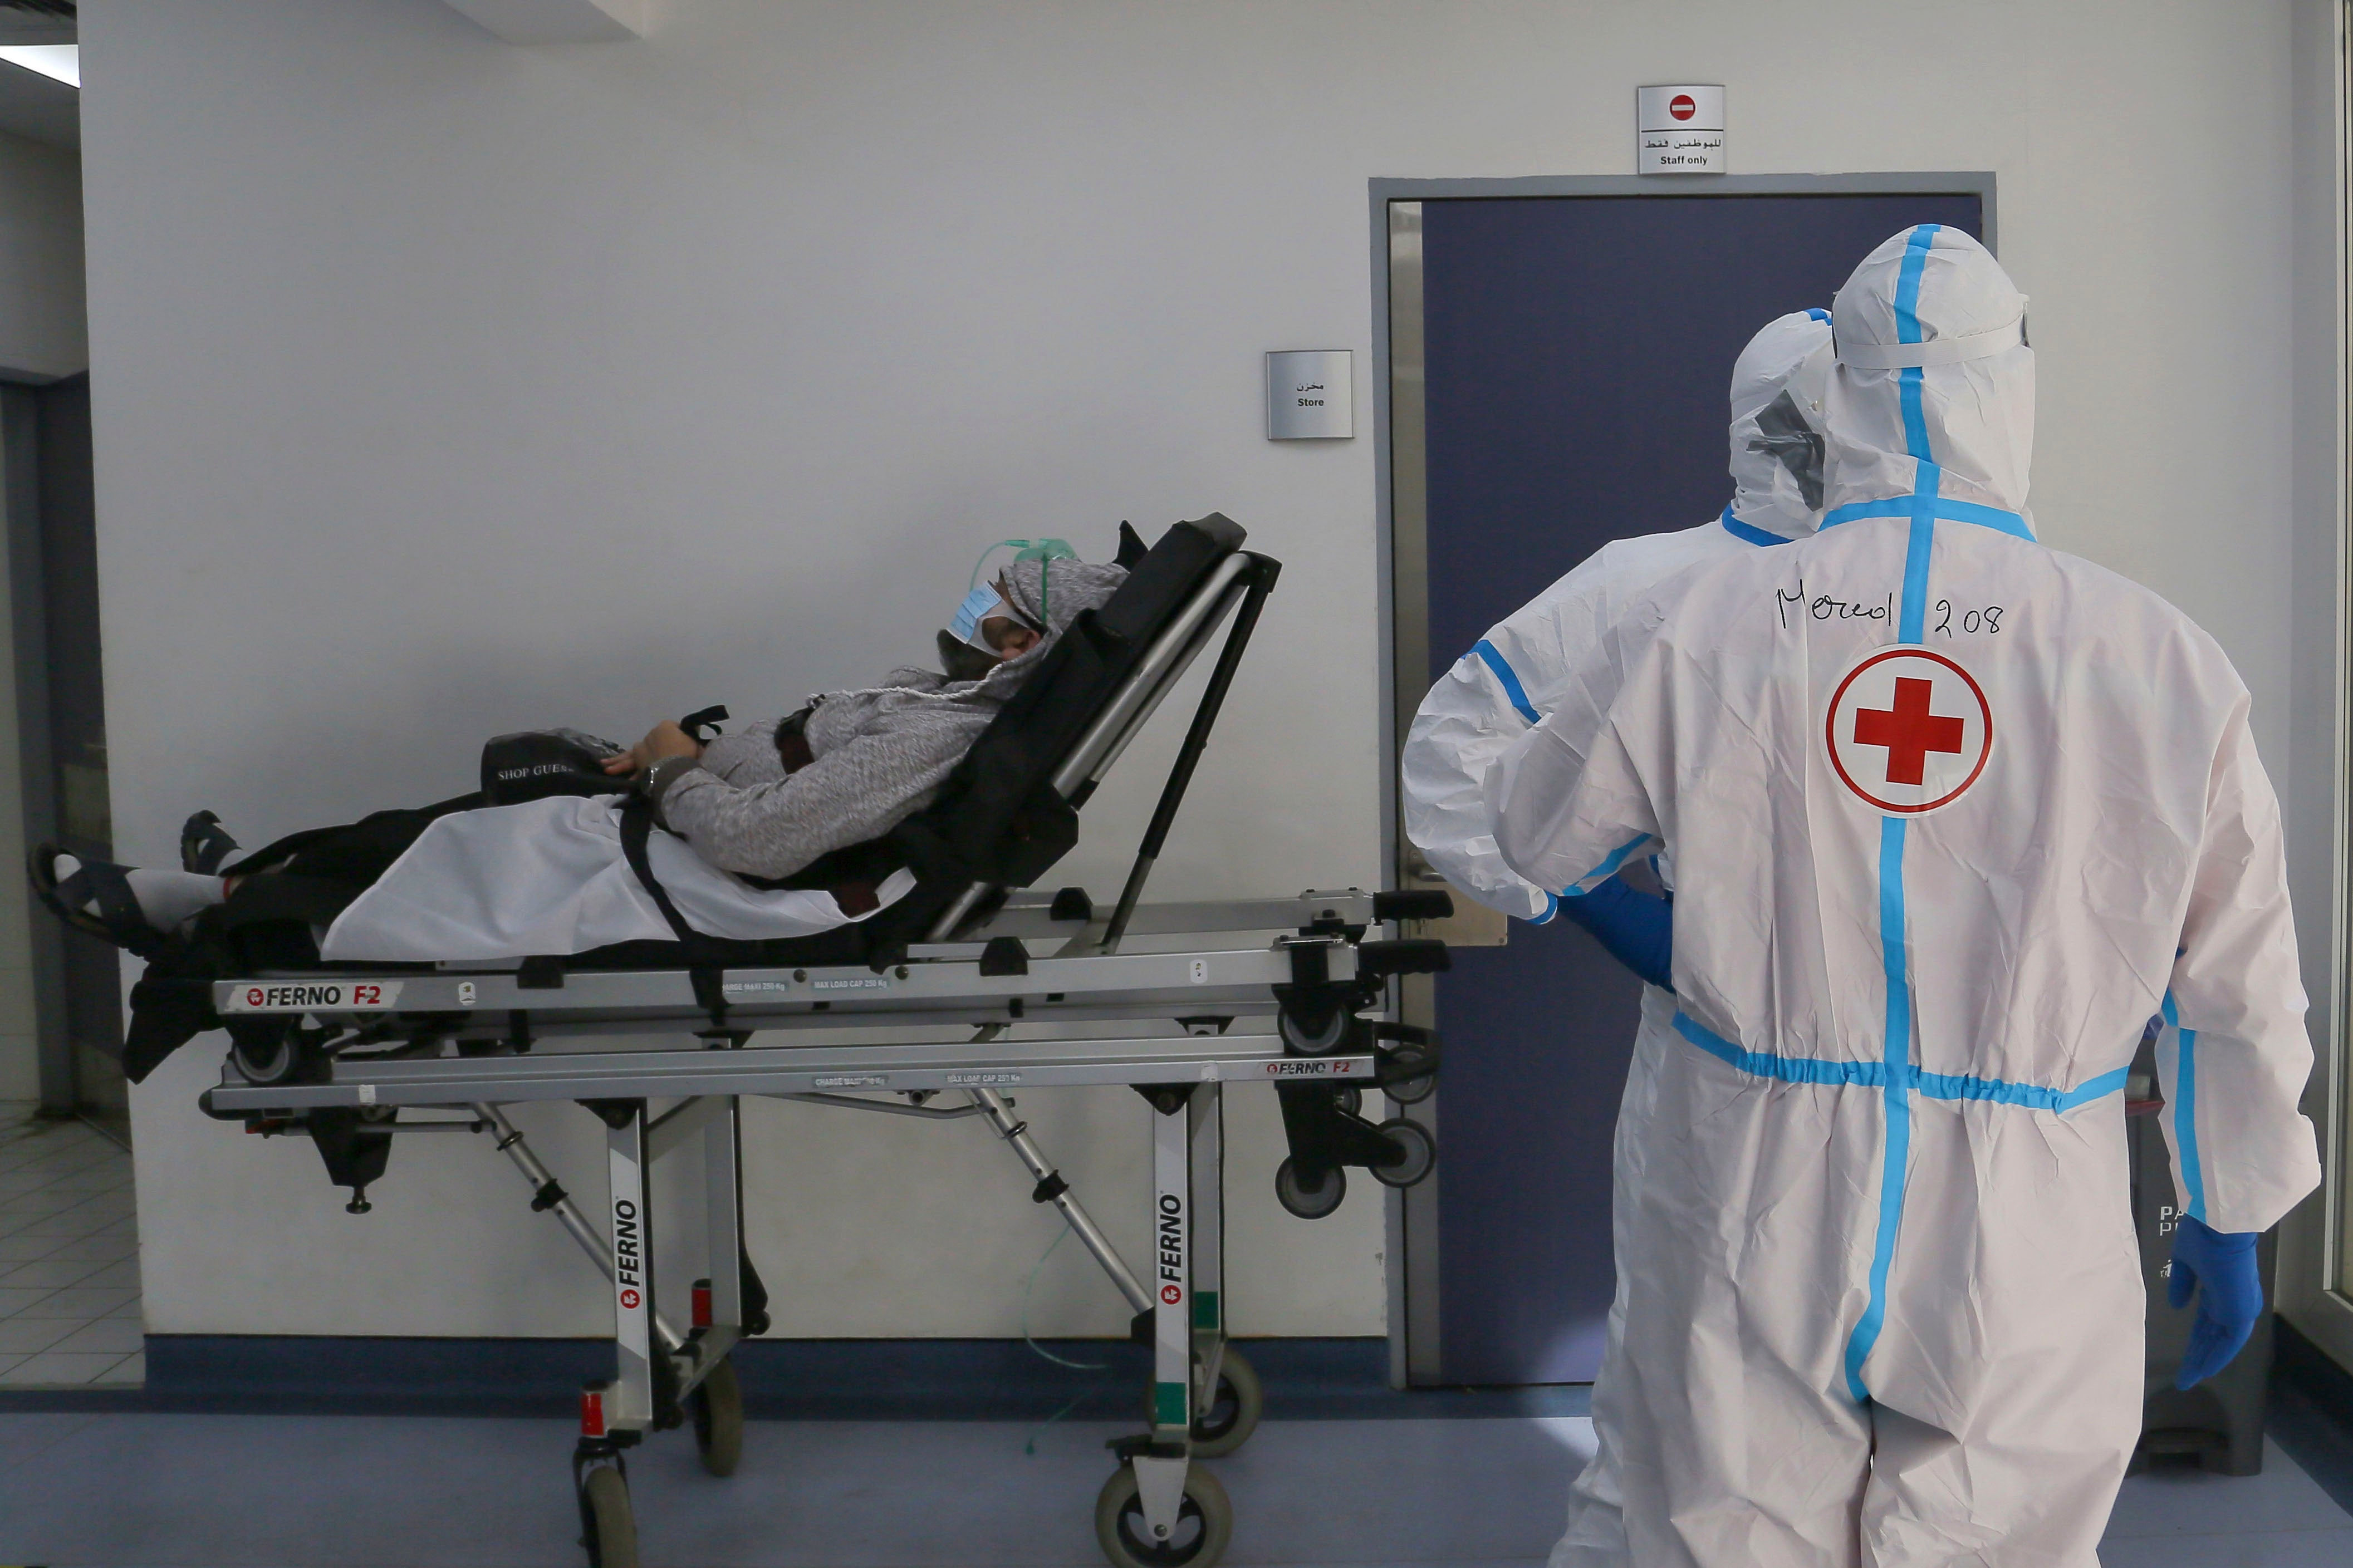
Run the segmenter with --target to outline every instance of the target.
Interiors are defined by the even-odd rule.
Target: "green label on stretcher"
[[[1193,1326],[1197,1330],[1214,1330],[1219,1327],[1219,1293],[1213,1290],[1197,1290],[1195,1295]]]
[[[1187,1390],[1182,1382],[1157,1382],[1154,1389],[1154,1424],[1157,1426],[1181,1426],[1188,1425],[1187,1408]]]

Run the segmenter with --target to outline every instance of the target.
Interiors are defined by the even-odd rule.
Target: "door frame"
[[[1593,196],[1721,196],[1856,195],[1974,195],[1979,197],[1985,246],[1999,255],[1993,172],[1939,172],[1815,175],[1620,176],[1419,179],[1375,178],[1368,182],[1377,509],[1379,729],[1384,760],[1378,804],[1385,885],[1412,887],[1400,816],[1398,752],[1424,690],[1418,677],[1400,686],[1399,671],[1429,668],[1420,218],[1422,205],[1430,201]],[[1440,1339],[1438,1237],[1440,1169],[1412,1189],[1388,1189],[1385,1257],[1391,1385],[1401,1388],[1437,1381]],[[1435,980],[1417,975],[1400,980],[1391,1000],[1401,1021],[1428,1026],[1434,1021]],[[1437,1132],[1443,1091],[1441,1088],[1406,1113]]]
[[[2306,415],[2295,431],[2290,462],[2298,486],[2314,498],[2298,500],[2293,545],[2297,580],[2290,690],[2297,710],[2328,714],[2277,777],[2297,860],[2326,835],[2327,869],[2296,890],[2324,894],[2317,919],[2308,900],[2299,905],[2299,940],[2312,1005],[2306,1023],[2315,1048],[2315,1068],[2304,1103],[2322,1140],[2323,1189],[2280,1224],[2274,1309],[2345,1372],[2353,1373],[2353,515],[2348,515],[2353,434],[2353,6],[2340,0],[2322,16],[2298,23],[2299,43],[2327,43],[2300,55],[2292,88],[2295,202],[2290,297],[2298,320],[2311,324],[2297,343],[2290,374]]]
[[[8,377],[0,385],[0,531],[5,531],[9,629],[13,650],[16,759],[22,835],[26,848],[57,835],[57,808],[49,694],[48,637],[40,500],[38,384]],[[77,1105],[74,1051],[68,1019],[63,930],[27,897],[26,934],[34,1005],[40,1114],[53,1118],[72,1115]]]

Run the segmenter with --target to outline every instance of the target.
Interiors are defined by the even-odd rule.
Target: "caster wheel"
[[[1384,1092],[1392,1103],[1399,1105],[1418,1104],[1429,1098],[1437,1086],[1435,1073],[1400,1080],[1383,1086]]]
[[[1252,1365],[1229,1344],[1221,1355],[1217,1386],[1207,1408],[1197,1415],[1190,1432],[1193,1455],[1196,1458],[1222,1457],[1237,1451],[1252,1436],[1264,1409],[1262,1387]]]
[[[325,1031],[304,1029],[297,1017],[265,1017],[236,1021],[229,1026],[231,1059],[239,1073],[251,1084],[266,1087],[311,1079],[322,1059],[318,1047]]]
[[[1230,1539],[1233,1510],[1222,1486],[1214,1474],[1198,1467],[1188,1468],[1175,1530],[1166,1541],[1156,1540],[1146,1524],[1133,1467],[1124,1463],[1108,1479],[1098,1498],[1095,1518],[1099,1544],[1114,1568],[1208,1568],[1219,1562]]]
[[[1397,1105],[1412,1105],[1428,1099],[1437,1087],[1437,1074],[1434,1065],[1427,1071],[1401,1078],[1382,1086],[1388,1099]],[[1393,1063],[1410,1068],[1417,1061],[1425,1058],[1425,1052],[1409,1047],[1398,1050],[1392,1057]]]
[[[1307,1186],[1293,1158],[1286,1156],[1278,1167],[1275,1179],[1276,1196],[1284,1208],[1298,1218],[1315,1219],[1326,1216],[1338,1208],[1345,1194],[1345,1173],[1336,1166],[1323,1174],[1316,1185]]]
[[[690,1408],[698,1451],[704,1468],[713,1476],[725,1477],[733,1474],[741,1460],[744,1433],[744,1409],[740,1382],[731,1359],[721,1359],[689,1395]]]
[[[585,1542],[591,1568],[640,1568],[637,1535],[627,1482],[618,1468],[601,1465],[589,1471],[582,1489],[581,1509],[587,1533]]]
[[[1425,1179],[1434,1166],[1436,1152],[1434,1138],[1422,1125],[1400,1117],[1381,1122],[1377,1129],[1388,1137],[1393,1146],[1400,1150],[1403,1157],[1393,1163],[1369,1167],[1376,1180],[1390,1187],[1408,1188]]]
[[[1253,1367],[1229,1343],[1221,1354],[1217,1389],[1206,1406],[1198,1408],[1190,1431],[1191,1452],[1194,1458],[1220,1458],[1238,1450],[1252,1436],[1263,1412],[1262,1388]],[[1149,1393],[1144,1401],[1145,1420],[1152,1418]]]
[[[1333,1102],[1335,1108],[1345,1114],[1355,1116],[1360,1114],[1362,1110],[1363,1097],[1361,1089],[1353,1085],[1345,1085],[1335,1089]]]
[[[1286,1009],[1278,1013],[1278,1027],[1281,1037],[1289,1047],[1305,1056],[1324,1056],[1335,1050],[1346,1037],[1352,1018],[1345,1009],[1336,1007],[1322,1027],[1312,1032]]]

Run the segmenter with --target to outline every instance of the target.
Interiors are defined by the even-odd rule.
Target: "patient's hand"
[[[633,774],[665,758],[681,755],[697,757],[702,754],[702,747],[675,721],[665,721],[651,731],[635,746],[605,760],[602,765],[608,774],[622,776]]]

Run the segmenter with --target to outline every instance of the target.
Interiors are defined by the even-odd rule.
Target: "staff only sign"
[[[1721,174],[1728,171],[1725,153],[1725,89],[1720,85],[1677,85],[1637,88],[1637,174]]]

